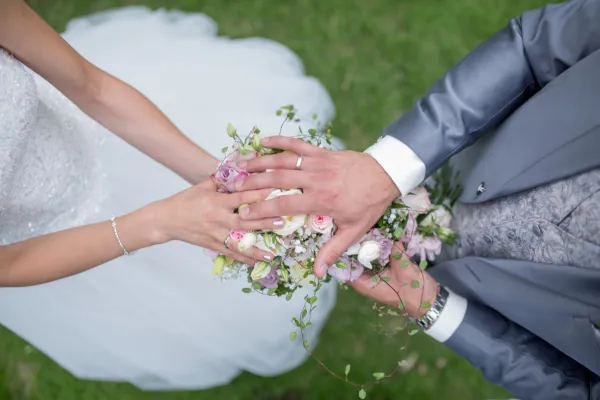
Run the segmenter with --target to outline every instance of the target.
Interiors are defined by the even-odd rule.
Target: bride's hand
[[[253,231],[281,227],[283,221],[279,218],[272,218],[255,221],[244,221],[233,211],[241,205],[252,203],[263,200],[269,195],[271,189],[240,192],[229,194],[217,193],[215,185],[210,178],[201,183],[164,200],[148,205],[154,228],[152,234],[154,243],[158,244],[174,240],[183,241],[219,252],[242,262],[252,265],[257,261],[272,260],[273,255],[253,247],[242,252],[238,248],[238,242],[231,238],[225,248],[224,241],[232,229],[248,231]]]

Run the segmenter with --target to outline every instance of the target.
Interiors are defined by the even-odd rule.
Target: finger
[[[240,250],[240,242],[232,239],[230,239],[227,244],[227,249],[234,253],[234,256],[243,258],[248,261],[242,261],[250,265],[254,265],[255,261],[273,261],[273,254],[263,251],[253,246],[247,249]]]
[[[310,201],[310,197],[305,195],[290,195],[286,196],[282,196],[269,200],[258,202],[242,208],[239,212],[241,219],[246,220],[261,220],[271,218],[275,218],[288,215],[302,215],[314,213],[314,202]]]
[[[201,190],[206,190],[217,191],[217,187],[215,182],[214,182],[212,178],[208,178],[196,185],[194,186],[197,188]]]
[[[278,229],[283,227],[285,222],[281,217],[269,218],[258,220],[242,220],[238,214],[232,214],[231,223],[227,226],[230,226],[236,229],[247,231],[256,231],[271,230]]]
[[[314,265],[314,272],[316,276],[320,278],[324,276],[328,268],[336,262],[347,249],[357,242],[362,235],[361,233],[357,234],[357,229],[339,229],[337,233],[319,250]]]
[[[249,204],[264,200],[272,193],[273,189],[267,189],[253,190],[231,193],[233,194],[224,194],[223,197],[224,205],[228,208],[232,210],[236,209],[240,206],[244,204]]]
[[[262,189],[272,188],[289,189],[309,187],[314,180],[314,174],[309,172],[294,170],[274,170],[276,171],[265,172],[251,175],[247,177],[242,181],[238,182],[235,187],[237,192]]]
[[[265,147],[269,148],[285,150],[305,156],[314,156],[327,152],[327,150],[313,145],[301,139],[278,135],[276,136],[266,137],[261,140],[261,144]]]
[[[243,263],[245,264],[252,265],[255,263],[255,260],[250,257],[249,257],[237,252],[225,249],[223,249],[221,253],[230,258]]]
[[[280,154],[258,157],[248,161],[246,167],[246,171],[250,173],[257,172],[261,172],[269,170],[276,170],[280,169],[295,170],[299,169],[303,171],[316,171],[320,165],[322,165],[320,158],[308,156],[302,156],[300,168],[296,168],[299,158],[298,154],[288,153],[280,153]]]

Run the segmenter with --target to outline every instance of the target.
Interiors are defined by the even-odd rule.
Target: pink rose
[[[235,241],[241,241],[241,240],[247,232],[243,230],[232,230],[230,233],[230,237]]]
[[[416,234],[411,239],[408,244],[406,250],[406,254],[410,257],[412,257],[419,252],[421,260],[435,261],[435,256],[440,254],[442,246],[442,243],[440,239],[436,237],[423,237],[422,235]]]
[[[316,215],[312,215],[310,218],[309,226],[312,231],[323,234],[330,234],[334,226],[332,217]]]
[[[419,186],[410,193],[402,197],[401,200],[409,209],[415,213],[420,214],[425,213],[430,210],[432,206],[429,197],[427,190],[423,186]]]

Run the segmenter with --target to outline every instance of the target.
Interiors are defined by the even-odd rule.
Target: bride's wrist
[[[149,204],[134,213],[138,224],[138,228],[141,236],[143,236],[148,246],[151,246],[165,243],[174,239],[173,238],[168,227],[168,217],[166,207],[167,206],[163,200],[158,202]]]

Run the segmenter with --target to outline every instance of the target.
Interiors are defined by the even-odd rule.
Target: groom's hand
[[[400,243],[395,243],[392,254],[401,253],[402,257],[391,257],[390,266],[379,275],[381,279],[373,281],[370,271],[364,274],[355,281],[347,283],[360,294],[371,298],[378,302],[397,307],[402,303],[401,309],[414,319],[425,315],[435,300],[439,290],[439,285],[433,277],[409,259]]]
[[[237,190],[250,190],[262,188],[303,189],[303,195],[282,196],[245,207],[240,215],[242,219],[255,220],[286,215],[312,214],[329,216],[334,219],[338,229],[334,237],[320,251],[315,262],[315,275],[323,277],[329,265],[333,264],[346,249],[358,241],[381,216],[392,201],[400,195],[396,185],[379,164],[370,155],[353,151],[332,151],[314,146],[302,140],[279,136],[262,139],[262,143],[265,147],[287,150],[288,152],[275,155],[256,158],[247,162],[247,171],[251,173],[273,170],[267,173],[260,173],[251,175],[238,185]],[[296,169],[299,154],[303,156],[300,168]]]

